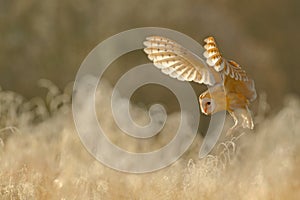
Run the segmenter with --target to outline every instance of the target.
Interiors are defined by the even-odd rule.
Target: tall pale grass
[[[174,164],[159,171],[140,175],[124,173],[113,170],[96,161],[85,149],[79,139],[73,123],[70,105],[70,89],[61,91],[48,81],[44,80],[40,84],[50,89],[45,100],[38,98],[28,101],[21,96],[12,92],[0,91],[1,106],[0,110],[1,116],[0,120],[2,129],[0,133],[0,199],[264,199],[300,199],[300,138],[299,134],[300,126],[300,99],[294,96],[286,97],[285,104],[279,112],[268,117],[258,114],[256,128],[253,133],[246,133],[239,137],[219,144],[211,155],[200,161],[197,156],[202,139],[199,133],[190,149]],[[115,144],[132,151],[144,151],[161,147],[169,140],[177,127],[173,125],[180,119],[178,113],[170,114],[165,128],[156,139],[142,145],[136,141],[126,140],[115,125],[110,113],[107,94],[111,92],[110,86],[105,84],[97,95],[100,103],[98,107],[98,116],[108,133],[113,133],[109,137]],[[141,108],[133,106],[133,112],[142,123],[147,122],[145,111]],[[261,107],[267,107],[263,103]]]

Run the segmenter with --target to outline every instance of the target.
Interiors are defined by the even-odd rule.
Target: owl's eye
[[[212,102],[207,102],[207,105],[210,105],[211,103]]]

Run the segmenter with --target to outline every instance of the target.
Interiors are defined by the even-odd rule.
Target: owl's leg
[[[230,128],[227,130],[226,135],[227,136],[233,135],[234,131],[238,128],[239,121],[235,113],[233,112],[229,112],[232,117],[234,121],[234,125]]]
[[[243,128],[253,129],[254,127],[253,119],[252,118],[251,113],[247,106],[244,108],[237,108],[233,111],[228,113],[232,116],[234,120],[234,124],[228,131],[226,135],[230,135],[236,130],[242,127]]]
[[[242,120],[242,127],[245,128],[252,129],[254,128],[254,124],[250,110],[249,111],[248,106],[247,106],[242,110],[241,114]]]

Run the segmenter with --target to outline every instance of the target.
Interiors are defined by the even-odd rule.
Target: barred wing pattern
[[[170,39],[159,36],[150,36],[152,37],[147,37],[144,43],[146,47],[144,50],[150,60],[153,61],[154,65],[158,68],[164,73],[172,77],[182,81],[192,81],[206,84],[211,86],[215,84],[216,80],[209,67],[204,64],[202,60],[197,56],[190,51],[186,49],[180,45]]]
[[[240,66],[240,65],[233,61],[229,60],[227,60],[221,56],[221,54],[218,49],[215,41],[213,37],[209,37],[204,40],[206,44],[205,45],[204,47],[206,50],[203,55],[207,59],[206,61],[209,66],[214,67],[215,70],[219,72],[223,71],[225,75],[229,76],[234,79],[237,80],[244,81],[248,81],[248,78],[245,71]]]

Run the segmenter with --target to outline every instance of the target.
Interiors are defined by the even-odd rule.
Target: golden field
[[[286,97],[283,108],[275,114],[266,117],[264,114],[269,105],[261,97],[258,112],[255,119],[256,125],[254,132],[246,133],[238,138],[233,138],[232,143],[225,140],[216,147],[217,151],[205,158],[200,160],[197,155],[202,139],[200,134],[196,137],[192,146],[179,160],[172,165],[155,172],[143,174],[132,174],[115,171],[103,165],[94,159],[86,150],[80,141],[72,120],[71,110],[68,100],[68,94],[60,92],[51,82],[43,81],[50,88],[45,101],[41,99],[28,102],[15,93],[6,91],[0,93],[1,102],[6,102],[6,108],[1,109],[2,123],[9,122],[19,128],[10,127],[1,130],[0,167],[0,193],[1,199],[264,199],[300,199],[300,158],[299,154],[300,148],[299,128],[300,124],[300,100],[294,96]],[[113,118],[108,117],[107,112],[99,112],[99,120],[103,114],[106,118],[104,125],[112,136],[111,140],[121,146],[138,151],[140,147],[126,141],[123,137],[113,132]],[[175,131],[168,123],[174,123],[178,118],[177,112],[168,116],[167,127],[159,135],[167,135]],[[102,91],[105,95],[98,93],[99,99],[103,106],[109,107],[106,94],[111,91],[109,84],[105,84]],[[133,113],[143,118],[142,108],[133,108]],[[168,137],[162,137],[156,140],[157,145],[160,139],[168,141]]]

